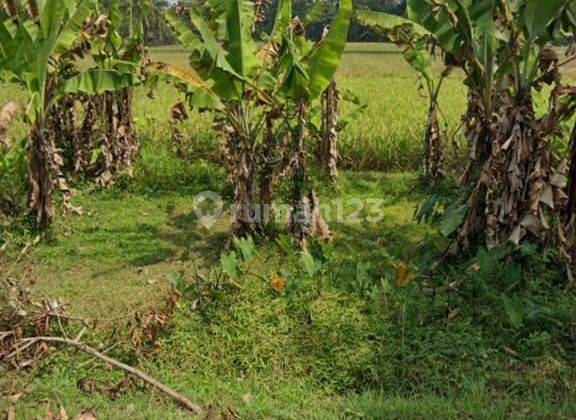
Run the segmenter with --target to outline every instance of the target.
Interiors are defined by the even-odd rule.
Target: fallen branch
[[[144,372],[140,370],[125,364],[107,356],[101,353],[89,346],[77,340],[73,340],[59,337],[34,337],[20,340],[27,346],[38,342],[55,343],[63,344],[74,347],[100,360],[111,366],[125,371],[139,378],[161,391],[175,400],[183,406],[192,411],[199,416],[203,416],[204,413],[202,408],[185,397],[159,382]]]

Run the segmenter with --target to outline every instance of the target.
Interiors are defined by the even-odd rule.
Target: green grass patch
[[[500,295],[507,289],[505,267],[497,267],[488,275],[469,269],[470,261],[445,266],[431,278],[421,277],[417,267],[430,253],[428,240],[436,235],[434,226],[417,225],[411,216],[426,194],[415,174],[345,173],[339,191],[324,190],[320,197],[337,208],[339,200],[383,198],[383,221],[367,225],[344,221],[332,224],[336,237],[333,246],[310,249],[322,265],[312,277],[305,271],[298,252],[282,250],[275,242],[258,242],[255,257],[238,280],[243,289],[227,285],[196,309],[185,299],[149,359],[138,359],[127,343],[127,331],[119,331],[115,343],[105,341],[114,325],[122,325],[136,311],[160,306],[168,290],[167,273],[183,270],[189,278],[195,268],[208,275],[227,239],[228,222],[223,220],[209,231],[198,225],[192,206],[192,194],[107,191],[82,194],[77,199],[91,214],[60,219],[53,232],[55,239],[41,244],[32,253],[39,274],[36,290],[66,299],[73,315],[93,317],[108,321],[98,328],[92,343],[106,342],[111,356],[141,367],[220,417],[231,411],[245,418],[338,418],[546,416],[569,417],[576,413],[574,354],[576,347],[574,295],[544,288],[556,275],[539,263],[525,265],[525,281],[532,285],[521,296],[531,299],[540,312],[518,328],[510,325]],[[105,418],[179,418],[187,414],[154,390],[141,390],[137,385],[112,398],[108,390],[124,376],[72,350],[64,350],[47,359],[30,374],[12,372],[3,378],[3,386],[14,388],[28,381],[27,393],[16,406],[19,417],[42,416],[48,403],[57,412],[59,400],[71,416],[87,406]],[[416,277],[406,288],[395,287],[395,266],[403,260]],[[422,280],[442,287],[457,281],[461,283],[457,291],[428,294],[421,291]],[[268,281],[279,274],[287,281],[286,289],[275,293]],[[76,383],[93,382],[92,394]]]

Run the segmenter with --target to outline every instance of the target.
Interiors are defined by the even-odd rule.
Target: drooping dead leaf
[[[20,394],[12,394],[8,399],[8,408],[6,412],[6,419],[9,420],[15,420],[16,418],[16,404],[18,401],[24,394],[18,393]]]
[[[52,411],[48,402],[46,405],[46,408],[44,412],[44,419],[49,420],[55,420],[57,417]]]
[[[278,276],[274,276],[271,281],[270,283],[270,287],[279,294],[285,288],[286,284],[286,282],[282,277]]]
[[[476,272],[480,271],[480,265],[476,262],[475,262],[468,268],[472,271]]]
[[[410,281],[410,277],[408,268],[403,262],[399,262],[397,265],[396,270],[396,284],[398,287],[402,287],[406,286],[409,282]]]
[[[110,399],[114,400],[124,393],[133,388],[135,384],[131,377],[126,376],[119,381],[119,382],[108,387],[107,386],[105,390]]]
[[[78,380],[76,384],[77,387],[88,395],[93,395],[96,387],[94,380],[90,378],[86,377]]]
[[[511,355],[515,357],[519,357],[520,355],[519,353],[515,351],[508,347],[504,346],[503,348],[505,352],[510,354]]]
[[[180,122],[184,121],[188,119],[188,115],[186,111],[185,105],[184,103],[180,101],[173,106],[170,113],[170,121],[171,123]]]
[[[311,190],[309,196],[310,203],[311,207],[311,220],[310,227],[312,235],[321,240],[327,242],[332,242],[332,234],[327,224],[323,218],[320,212],[319,208],[319,204],[316,192],[313,190]]]
[[[516,245],[519,245],[520,242],[522,237],[523,230],[521,226],[517,226],[513,231],[508,240]]]
[[[540,202],[546,205],[551,209],[554,210],[555,208],[553,190],[551,186],[547,186],[544,190],[540,199]]]
[[[534,234],[538,236],[540,233],[544,228],[542,222],[539,218],[535,216],[530,214],[531,215],[528,215],[523,219],[521,223],[523,227],[524,227],[530,231]]]
[[[337,183],[338,179],[338,163],[339,155],[337,146],[338,140],[339,104],[340,98],[340,94],[335,81],[332,81],[329,86],[323,94],[323,115],[322,140],[321,147],[318,154],[322,165],[326,167],[333,183]]]
[[[440,123],[438,117],[438,110],[437,105],[429,109],[427,125],[424,142],[424,169],[426,177],[432,182],[437,181],[442,175],[442,169],[444,157],[444,150],[447,140],[445,135],[440,128]]]

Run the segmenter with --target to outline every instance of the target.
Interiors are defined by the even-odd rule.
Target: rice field
[[[341,89],[350,91],[368,106],[364,114],[347,127],[340,137],[340,151],[344,167],[357,170],[405,170],[418,168],[421,160],[421,145],[425,127],[428,100],[420,90],[417,75],[405,61],[400,50],[393,45],[373,43],[355,43],[347,46],[342,66],[337,76],[337,80]],[[144,95],[138,95],[138,122],[146,138],[156,138],[164,130],[170,106],[177,100],[172,89],[167,87],[166,91],[157,91],[155,100],[151,101]],[[445,83],[441,101],[443,120],[450,133],[458,126],[466,102],[465,89],[461,75],[455,74]],[[191,148],[200,150],[217,146],[217,142],[210,130],[210,118],[195,114],[186,125]],[[182,65],[187,65],[187,52],[175,46],[152,48],[151,52],[154,59]],[[344,101],[342,113],[344,117],[354,106]]]
[[[366,111],[357,119],[352,121],[340,135],[340,151],[343,167],[354,170],[375,170],[394,171],[417,170],[421,163],[422,140],[425,128],[428,99],[420,88],[420,82],[416,73],[404,60],[401,50],[392,44],[370,43],[352,43],[347,46],[337,80],[341,90],[351,92],[367,105]],[[135,119],[144,147],[161,146],[153,150],[163,149],[170,137],[168,122],[170,108],[184,97],[169,84],[157,87],[152,96],[143,88],[137,89]],[[462,133],[458,130],[466,105],[466,90],[462,73],[454,72],[444,84],[440,99],[442,126],[459,147],[454,151],[454,144],[449,145],[451,153],[462,153]],[[212,131],[210,115],[193,112],[183,127],[188,149],[192,156],[216,153],[218,146],[217,135]],[[188,53],[180,46],[151,47],[153,59],[186,66],[188,62]],[[22,97],[21,89],[5,84],[0,90],[0,102],[4,103],[15,98]],[[16,123],[12,130],[14,138],[21,138],[26,134],[24,124]],[[565,68],[564,74],[571,79],[576,75],[576,63]],[[341,113],[344,118],[355,106],[351,104],[343,101]],[[439,61],[437,67],[438,73],[442,67]]]

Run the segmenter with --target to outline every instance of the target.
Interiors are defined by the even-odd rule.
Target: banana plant
[[[359,118],[364,112],[367,106],[361,102],[359,98],[350,91],[341,87],[334,78],[323,93],[320,102],[310,110],[313,116],[310,120],[310,132],[315,141],[315,152],[316,162],[334,185],[338,183],[339,172],[338,167],[338,161],[340,157],[338,149],[338,141],[339,133],[345,129],[351,122]],[[327,13],[333,14],[333,9],[338,6],[328,0],[316,0],[309,8],[305,17],[302,21],[302,25],[308,34],[310,25],[320,23]],[[330,33],[329,26],[324,26],[323,31],[317,43],[322,43],[325,37]],[[342,113],[341,102],[347,102],[352,108],[346,114]]]
[[[139,149],[139,141],[135,130],[132,113],[133,85],[122,88],[88,95],[77,95],[78,102],[82,104],[85,116],[80,133],[74,136],[78,141],[74,142],[76,146],[74,152],[74,169],[96,177],[98,184],[105,185],[112,182],[115,175],[122,172],[132,175],[132,162]],[[120,31],[126,24],[118,0],[109,0],[105,7],[98,7],[99,20],[104,22],[107,30],[99,36],[94,38],[91,43],[90,55],[95,64],[94,71],[99,72],[105,71],[124,72],[131,74],[139,74],[143,80],[146,74],[140,74],[149,57],[144,42],[144,21],[150,6],[146,0],[139,1],[137,19],[129,25],[130,31],[128,37],[121,36]]]
[[[505,81],[505,69],[496,62],[498,54],[507,44],[507,37],[497,29],[493,17],[502,7],[507,8],[505,2],[486,0],[475,2],[468,0],[450,0],[439,3],[437,8],[427,0],[410,0],[408,7],[408,17],[430,33],[436,43],[443,49],[446,63],[459,67],[464,71],[469,92],[469,107],[465,120],[472,123],[467,125],[468,148],[470,157],[468,167],[462,179],[463,184],[469,184],[472,177],[477,176],[482,165],[489,154],[489,127],[492,115],[495,111],[502,85]],[[503,16],[507,13],[502,11]]]
[[[486,246],[493,247],[508,241],[517,244],[528,236],[537,240],[549,237],[553,233],[547,215],[558,207],[562,187],[558,180],[559,169],[548,139],[556,127],[554,110],[541,119],[536,116],[533,93],[545,84],[559,85],[560,79],[558,55],[545,44],[551,40],[555,29],[563,18],[567,8],[574,4],[574,0],[528,0],[524,2],[452,0],[433,2],[426,0],[409,0],[409,16],[431,33],[450,61],[464,71],[469,89],[469,109],[467,114],[470,163],[465,178],[468,189],[461,202],[447,213],[458,220],[451,220],[453,242],[450,251],[454,253],[467,248],[473,243],[472,239],[482,231]]]
[[[418,74],[423,82],[423,86],[427,93],[429,103],[423,150],[424,160],[423,171],[426,178],[433,182],[441,178],[446,137],[440,126],[439,117],[439,97],[444,80],[451,73],[451,66],[447,65],[440,75],[436,75],[433,66],[433,39],[432,34],[414,20],[381,12],[375,12],[367,10],[358,10],[355,16],[360,23],[377,31],[386,33],[396,44],[404,48],[404,57],[407,62]]]
[[[564,159],[567,168],[560,167],[559,174],[568,176],[565,186],[566,199],[565,206],[560,207],[560,213],[558,230],[560,234],[558,236],[560,247],[560,255],[566,268],[567,276],[571,283],[576,283],[576,126],[574,119],[576,112],[576,88],[571,84],[563,84],[552,90],[551,111],[547,117],[545,125],[555,131],[560,140],[560,148],[565,154]],[[561,18],[557,19],[548,29],[550,35],[561,33],[571,35],[573,40],[576,33],[576,1],[564,8]],[[559,64],[558,68],[571,63],[576,59],[576,44],[572,43],[566,51],[566,60]],[[569,140],[565,142],[564,134],[571,128]],[[563,177],[559,176],[558,180],[563,181]]]
[[[307,111],[321,96],[328,87],[339,65],[347,36],[352,8],[351,0],[343,0],[338,14],[329,33],[322,43],[315,44],[305,39],[302,25],[292,15],[292,4],[290,0],[280,0],[272,32],[264,38],[261,47],[253,35],[254,10],[252,2],[236,0],[226,2],[208,1],[200,5],[192,4],[184,13],[168,12],[167,18],[180,42],[191,51],[190,59],[191,69],[184,69],[165,63],[151,62],[151,76],[185,85],[189,104],[193,107],[214,110],[217,126],[222,135],[222,148],[230,180],[235,184],[234,204],[235,214],[233,233],[239,235],[263,233],[274,194],[274,188],[280,176],[293,172],[300,189],[306,179],[304,167],[308,117]],[[300,193],[297,200],[299,204],[305,193]]]
[[[82,72],[67,64],[76,57],[85,54],[93,37],[98,36],[98,29],[92,20],[94,5],[91,0],[69,1],[60,0],[30,1],[10,0],[8,6],[0,12],[0,73],[2,80],[13,82],[23,87],[29,94],[26,116],[30,124],[29,175],[30,186],[29,209],[41,227],[49,226],[54,214],[53,189],[54,184],[62,191],[65,209],[73,209],[69,202],[71,194],[61,170],[62,159],[55,145],[53,136],[48,127],[49,110],[61,97],[69,92],[94,92],[120,88],[137,82],[137,77],[132,73],[109,71],[98,71]]]

